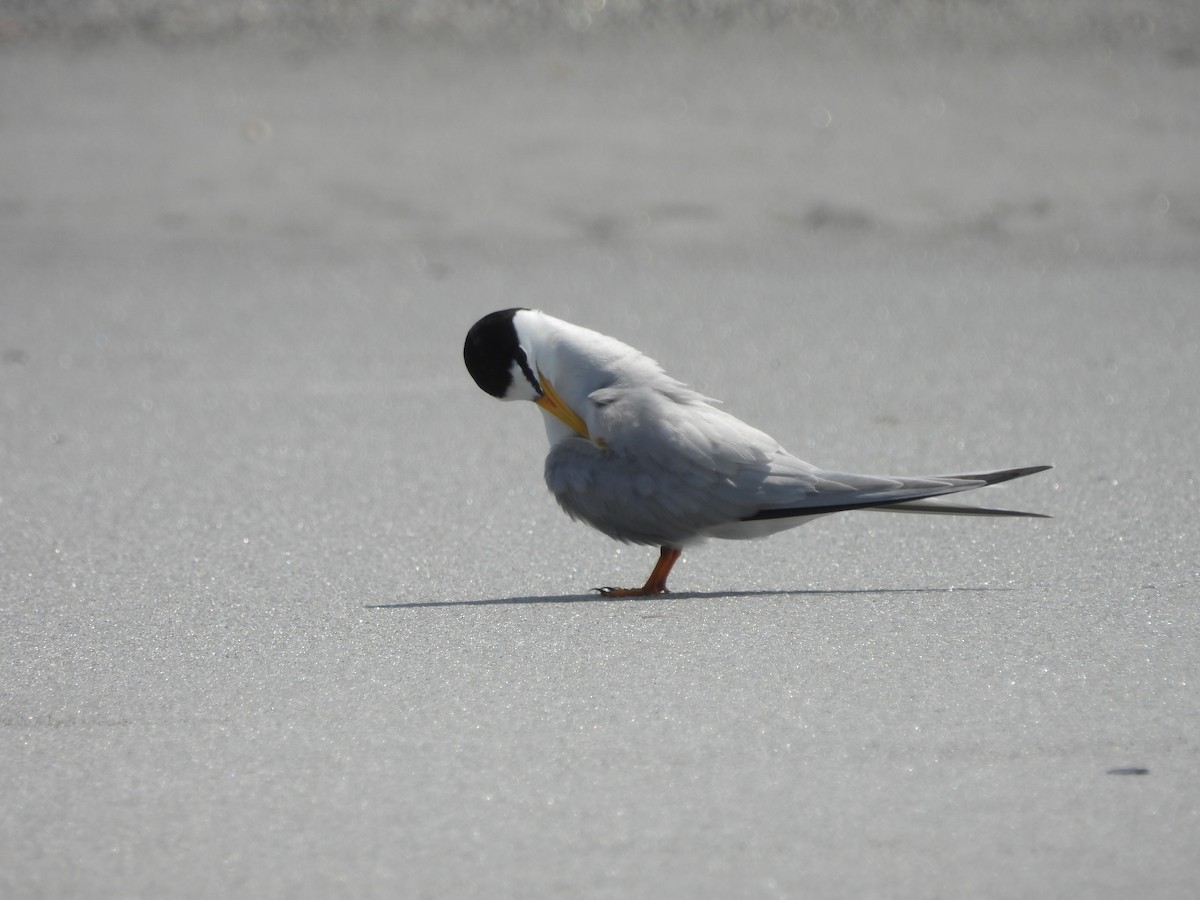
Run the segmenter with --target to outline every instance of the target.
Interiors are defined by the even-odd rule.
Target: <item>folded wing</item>
[[[587,416],[592,440],[570,437],[555,443],[546,459],[545,477],[548,486],[566,513],[621,541],[677,547],[707,536],[732,538],[755,537],[794,527],[816,517],[842,511],[870,508],[896,512],[985,515],[1037,515],[1012,511],[955,506],[931,499],[1028,475],[1050,467],[1039,466],[962,475],[899,478],[824,471],[789,454],[773,438],[709,404],[708,399],[668,379],[662,385],[605,388],[592,393]]]

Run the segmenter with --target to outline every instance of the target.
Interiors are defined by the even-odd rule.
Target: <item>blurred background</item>
[[[1124,396],[1124,352],[1160,380],[1162,334],[1189,354],[1191,307],[1145,282],[1148,270],[1183,290],[1193,276],[1200,235],[1200,11],[1188,0],[804,2],[410,2],[311,0],[2,2],[0,6],[0,239],[10,441],[24,434],[22,456],[110,432],[110,448],[142,440],[224,445],[192,466],[257,465],[265,443],[286,470],[303,444],[346,455],[354,443],[325,436],[373,427],[389,461],[436,449],[448,438],[418,429],[399,441],[387,432],[422,399],[488,410],[461,372],[460,337],[479,314],[529,304],[626,338],[813,461],[864,470],[981,465],[1018,464],[992,448],[1018,406],[1050,382],[1060,403]],[[13,376],[56,384],[71,399],[110,389],[108,414],[88,429],[17,389]],[[499,443],[540,455],[539,431],[514,415],[494,415]],[[242,431],[272,396],[288,411],[273,424],[291,436],[268,441]],[[1150,401],[1101,408],[1136,416],[1184,401],[1161,391]],[[1166,441],[1160,428],[1120,424],[1099,431]],[[399,469],[372,465],[398,494],[414,488]],[[1105,473],[1129,455],[1101,441]],[[1055,458],[1062,440],[1021,452]],[[988,367],[974,354],[983,342],[997,355]],[[1113,295],[1080,288],[1095,275]],[[145,449],[167,467],[176,455]],[[901,442],[881,435],[905,425]]]
[[[8,896],[897,896],[1192,896],[1196,882],[1197,626],[1200,388],[1200,6],[1193,0],[753,0],[510,2],[366,0],[0,0],[0,680],[0,892]],[[716,542],[689,553],[672,576],[677,595],[647,604],[598,602],[591,586],[642,582],[654,557],[566,521],[540,483],[545,444],[536,412],[483,396],[461,367],[462,336],[481,314],[513,306],[535,306],[626,340],[814,464],[905,475],[1054,462],[1054,472],[991,490],[980,502],[1053,513],[1055,520],[967,524],[947,517],[843,516],[755,544]]]
[[[5,55],[4,228],[145,227],[147,237],[173,240],[235,230],[333,243],[386,242],[398,252],[426,254],[435,244],[505,240],[548,245],[797,246],[814,233],[1037,239],[1067,249],[1194,240],[1200,220],[1190,162],[1196,141],[1195,88],[1200,67],[1200,14],[1188,0],[1083,0],[1051,4],[1013,0],[858,2],[755,0],[744,2],[406,2],[391,0],[69,0],[0,3],[0,43]]]

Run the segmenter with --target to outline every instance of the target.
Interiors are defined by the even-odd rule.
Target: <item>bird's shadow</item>
[[[666,595],[632,598],[610,597],[598,593],[546,596],[527,596],[462,600],[428,601],[364,605],[368,609],[413,609],[469,607],[503,605],[593,603],[650,602],[657,600],[722,599],[765,597],[814,597],[858,595],[919,594],[939,594],[1012,591],[1017,589],[1002,587],[960,587],[930,588],[904,588],[801,590],[720,591],[712,592],[672,592]]]

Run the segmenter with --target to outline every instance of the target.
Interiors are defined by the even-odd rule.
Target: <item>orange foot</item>
[[[628,588],[604,587],[595,589],[603,596],[616,598],[629,597],[648,597],[670,592],[666,584],[668,576],[673,566],[682,554],[681,549],[663,546],[660,551],[660,557],[646,583],[641,588]]]

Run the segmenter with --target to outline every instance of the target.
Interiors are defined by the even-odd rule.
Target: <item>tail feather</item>
[[[785,518],[803,518],[857,509],[932,514],[1033,517],[1051,518],[1043,514],[941,503],[930,498],[1000,483],[1051,469],[1048,464],[980,473],[905,480],[906,486],[896,490],[880,492],[867,491],[844,499],[835,499],[829,494],[829,502],[812,502],[799,506],[767,508],[740,520],[749,522]],[[931,489],[931,483],[942,483]]]
[[[980,481],[987,485],[996,484],[1048,470],[1054,467],[1048,465],[1037,465],[1039,466],[1022,467],[981,473],[935,476],[941,479],[946,479]]]

